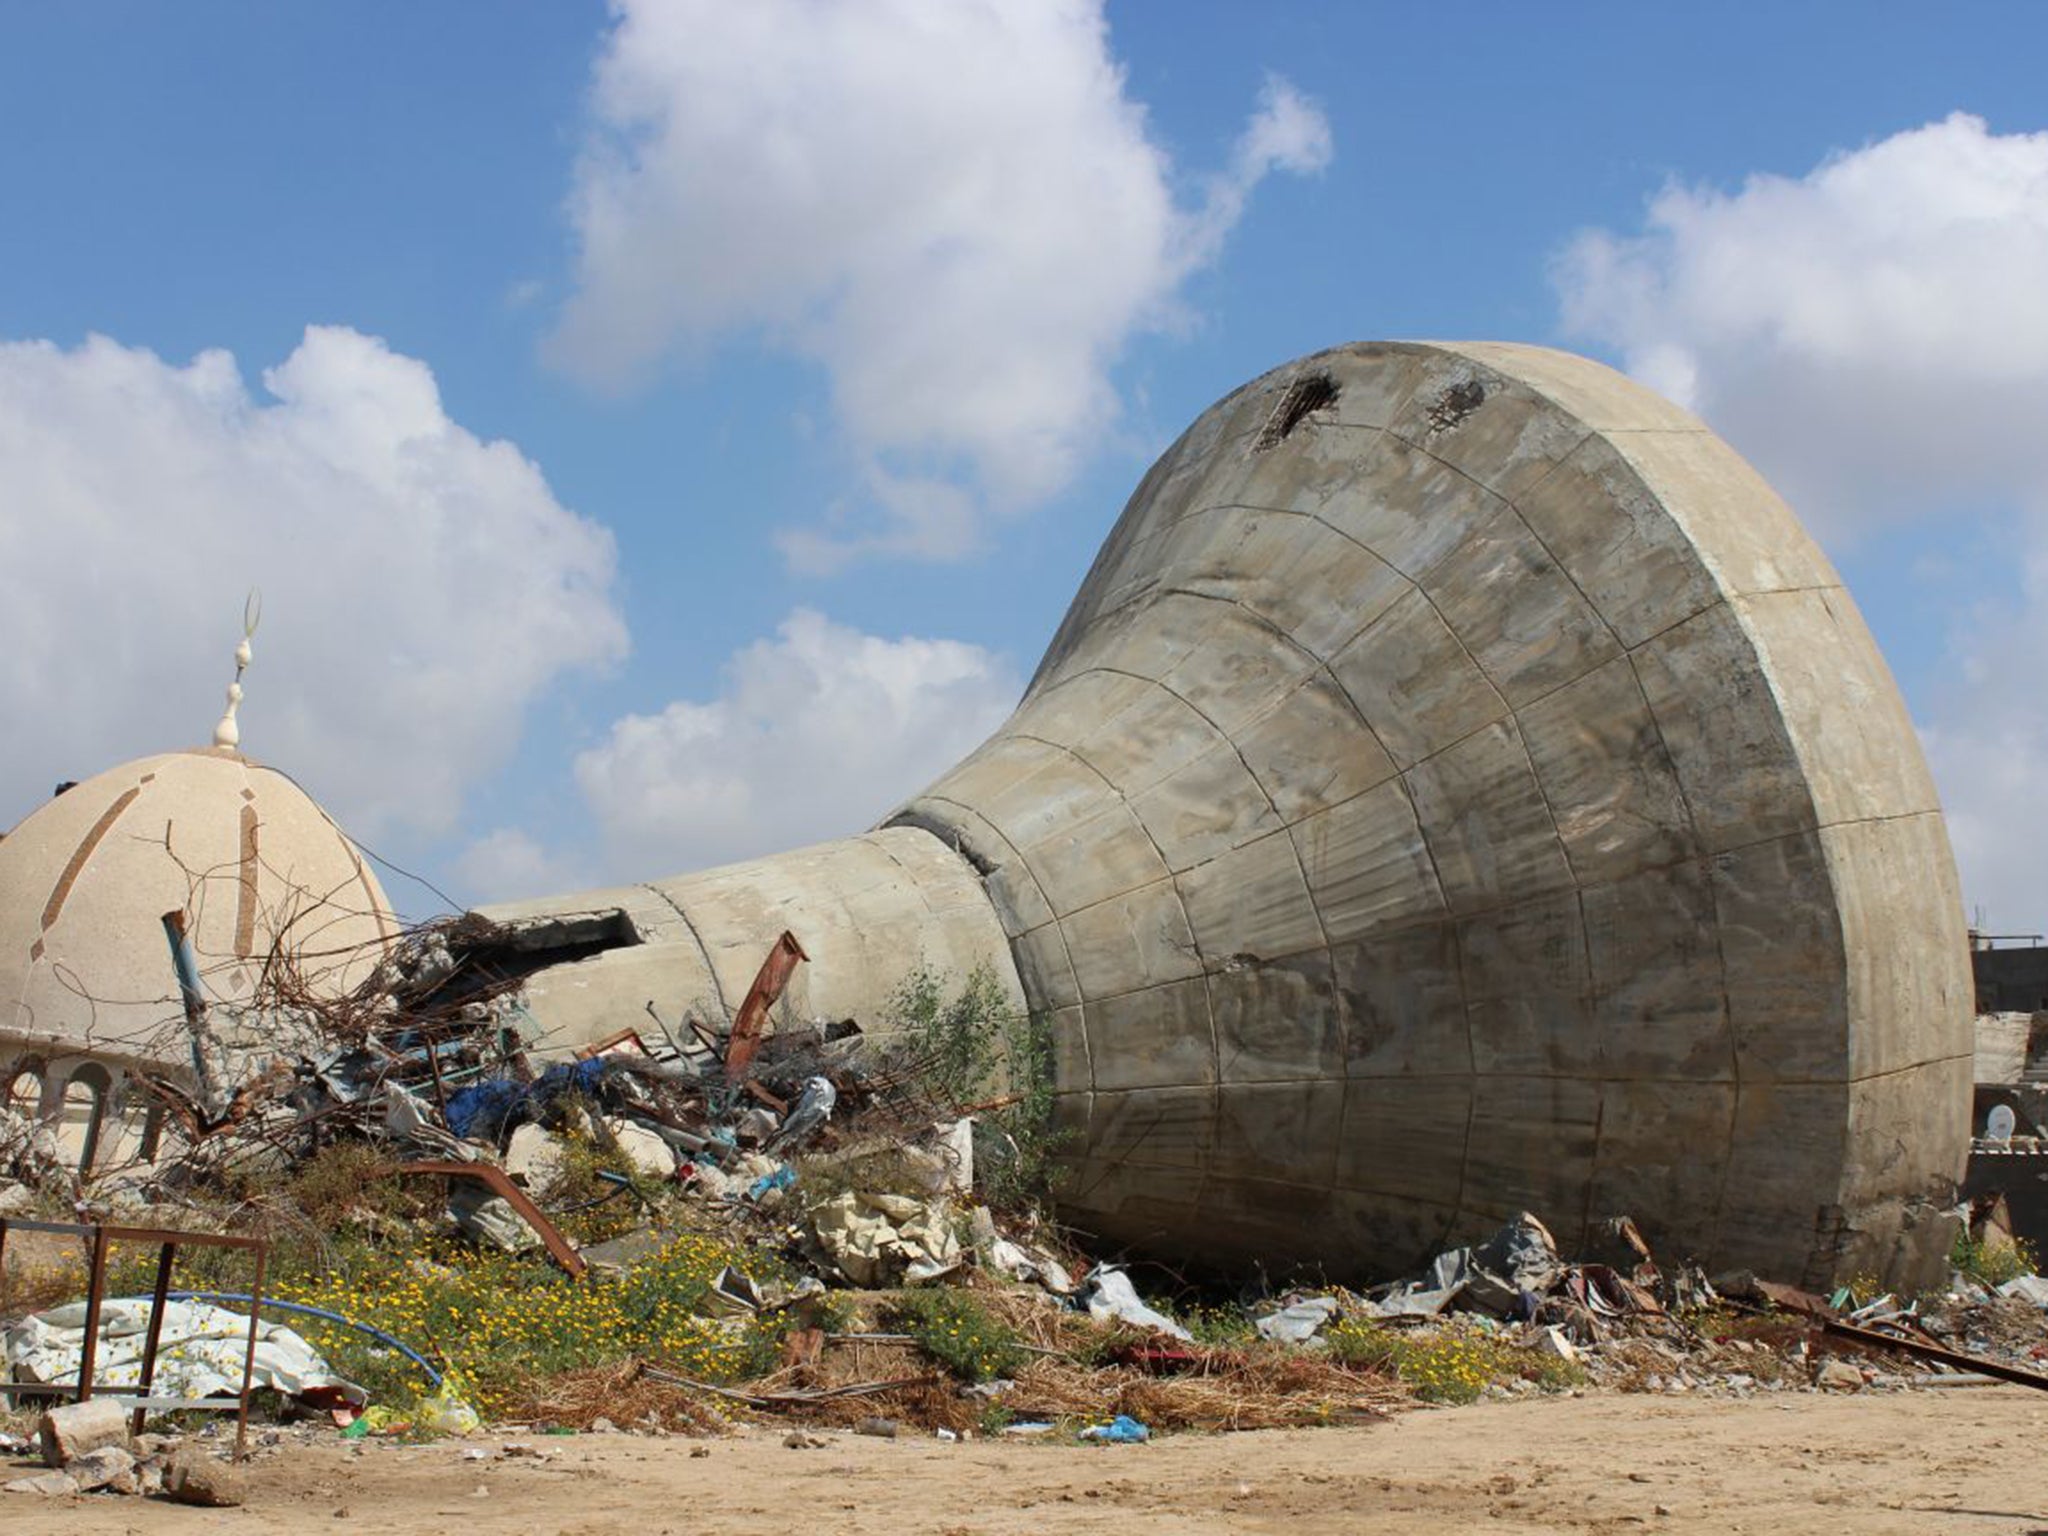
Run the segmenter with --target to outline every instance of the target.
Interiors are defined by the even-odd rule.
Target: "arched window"
[[[34,1120],[40,1112],[43,1065],[34,1059],[22,1058],[0,1070],[0,1079],[5,1085],[0,1091],[0,1106]]]
[[[87,1062],[75,1069],[66,1082],[57,1132],[60,1145],[81,1174],[90,1174],[99,1151],[111,1085],[109,1075],[103,1067]]]

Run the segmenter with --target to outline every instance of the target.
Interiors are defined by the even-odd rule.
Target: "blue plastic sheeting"
[[[1080,1432],[1080,1438],[1107,1443],[1139,1443],[1149,1440],[1149,1430],[1144,1424],[1126,1415],[1119,1415],[1107,1424],[1089,1427]]]
[[[575,1092],[595,1095],[608,1067],[600,1057],[585,1061],[561,1063],[549,1068],[538,1080],[529,1084],[507,1079],[494,1079],[465,1088],[448,1097],[445,1118],[450,1131],[459,1138],[496,1141],[510,1128],[536,1117],[553,1099]]]

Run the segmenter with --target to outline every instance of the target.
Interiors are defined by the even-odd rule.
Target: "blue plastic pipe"
[[[426,1373],[434,1389],[438,1391],[442,1384],[442,1374],[417,1352],[389,1333],[331,1311],[305,1304],[265,1297],[260,1305],[264,1308],[273,1308],[316,1317],[348,1328],[370,1337],[396,1350]],[[167,1294],[167,1300],[250,1305],[254,1299],[246,1293],[223,1293],[176,1291]],[[124,1301],[148,1303],[154,1299],[148,1295],[117,1298]]]

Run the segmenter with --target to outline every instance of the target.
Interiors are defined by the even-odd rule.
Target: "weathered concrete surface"
[[[483,908],[485,917],[512,923],[584,913],[622,913],[638,942],[537,972],[528,982],[528,1010],[543,1028],[542,1049],[566,1052],[626,1027],[651,1028],[644,1007],[650,1001],[671,1028],[691,1009],[708,1022],[736,1013],[772,944],[785,927],[796,933],[810,960],[796,968],[784,996],[788,1014],[798,1018],[855,1019],[871,1025],[910,970],[923,963],[944,975],[961,976],[985,961],[1018,1007],[1025,1003],[1003,929],[973,867],[930,835],[912,828],[889,828],[768,858],[644,884]]]
[[[1968,1148],[1971,989],[1960,899],[1936,796],[1895,686],[1835,572],[1767,484],[1694,418],[1596,363],[1519,345],[1373,344],[1336,349],[1280,368],[1209,410],[1148,474],[1107,541],[1012,721],[869,837],[658,888],[710,941],[701,965],[676,944],[643,959],[650,995],[677,998],[716,973],[726,994],[783,925],[813,953],[809,983],[865,1017],[925,931],[962,964],[988,951],[980,889],[1001,921],[1023,997],[1055,1020],[1062,1110],[1077,1139],[1068,1215],[1108,1238],[1226,1262],[1316,1263],[1339,1275],[1401,1268],[1528,1207],[1571,1244],[1589,1218],[1629,1211],[1664,1250],[1816,1283],[1857,1270],[1926,1279],[1947,1247],[1942,1217]],[[838,860],[869,861],[856,845],[929,834],[923,855],[849,902]],[[974,892],[931,868],[954,848],[980,876]],[[919,931],[917,907],[936,888],[945,917]]]

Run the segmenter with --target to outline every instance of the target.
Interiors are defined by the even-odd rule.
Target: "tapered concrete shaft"
[[[1387,344],[1343,347],[1281,368],[1216,405],[1152,468],[1110,536],[1013,719],[872,838],[932,833],[980,877],[1025,1000],[1054,1019],[1062,1113],[1074,1134],[1068,1216],[1117,1241],[1222,1264],[1320,1265],[1339,1276],[1399,1270],[1526,1207],[1572,1244],[1590,1219],[1629,1212],[1664,1251],[1817,1283],[1858,1269],[1917,1279],[1938,1267],[1968,1130],[1970,991],[1961,905],[1939,806],[1899,694],[1837,574],[1768,485],[1695,419],[1601,365],[1521,346]],[[787,913],[836,1001],[875,985],[874,953],[906,948],[911,929],[884,913],[845,961],[803,926],[808,876],[772,859],[741,868],[753,911]],[[1001,946],[947,874],[940,947],[958,958]],[[713,895],[717,873],[660,887],[678,911]],[[841,890],[829,925],[868,928]],[[896,909],[938,876],[926,871],[894,889]]]

